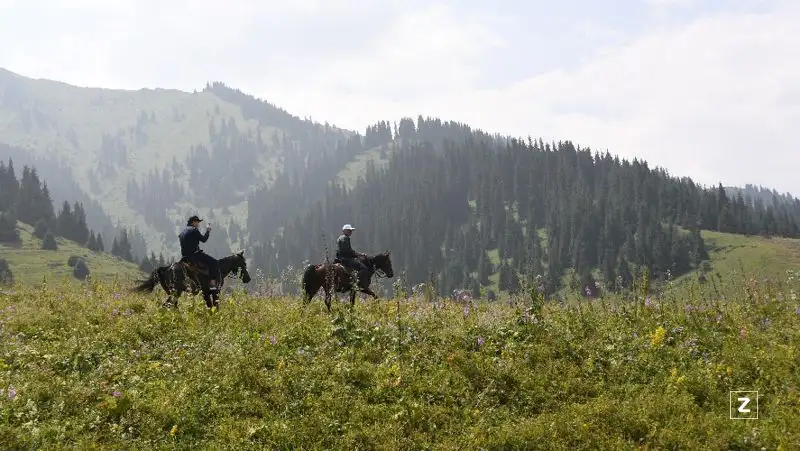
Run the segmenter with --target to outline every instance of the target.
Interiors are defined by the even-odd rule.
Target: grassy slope
[[[0,442],[10,448],[99,447],[103,448],[430,449],[756,449],[797,449],[800,445],[800,374],[797,370],[800,313],[797,279],[788,286],[750,285],[741,277],[726,285],[727,305],[711,292],[650,306],[591,303],[580,310],[550,304],[536,321],[503,303],[483,304],[465,312],[463,306],[449,303],[438,306],[423,301],[359,302],[353,314],[337,303],[332,321],[318,298],[307,308],[294,299],[255,299],[239,293],[224,298],[219,313],[210,316],[197,300],[183,303],[178,312],[157,308],[162,296],[119,295],[117,287],[101,286],[79,293],[58,291],[55,287],[0,298],[0,361]],[[729,420],[729,390],[759,390],[759,420]],[[770,296],[747,300],[751,289]]]
[[[707,231],[702,231],[701,234],[706,243],[709,254],[711,266],[711,271],[707,276],[720,276],[723,280],[730,275],[735,276],[745,274],[761,277],[785,277],[787,270],[800,270],[800,239],[772,238],[766,238],[758,236],[748,236]],[[688,285],[696,280],[696,274],[692,272],[677,278],[675,282],[679,285]],[[494,272],[490,277],[491,284],[486,288],[498,291],[499,272]],[[498,265],[500,261],[497,249],[487,251],[493,265]],[[543,247],[546,247],[546,237],[544,230],[540,230],[540,235],[543,239]]]
[[[767,277],[784,277],[787,270],[800,269],[800,240],[796,239],[773,238],[769,239],[756,236],[747,237],[747,236],[705,231],[702,235],[709,250],[712,263],[712,273],[718,273],[723,276],[730,274],[745,272]]]
[[[71,241],[61,238],[57,238],[59,248],[55,251],[41,250],[42,241],[34,236],[32,227],[18,222],[22,243],[20,247],[13,247],[0,244],[0,258],[6,259],[9,263],[16,283],[23,286],[28,286],[41,283],[45,278],[50,282],[64,279],[77,281],[72,274],[73,269],[67,265],[68,258],[73,255],[86,257],[93,280],[110,281],[116,279],[125,280],[144,276],[137,266],[107,254],[100,254],[92,252]]]

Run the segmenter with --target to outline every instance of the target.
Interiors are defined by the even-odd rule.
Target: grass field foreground
[[[185,299],[177,311],[158,307],[164,293],[148,296],[128,295],[119,285],[96,282],[68,290],[53,286],[0,293],[0,443],[4,449],[37,447],[170,448],[436,449],[642,449],[797,449],[800,444],[800,309],[798,276],[791,274],[781,280],[761,281],[745,277],[730,282],[721,297],[706,285],[687,298],[673,293],[627,302],[607,298],[571,306],[520,298],[515,306],[504,303],[467,305],[411,299],[358,302],[354,311],[338,303],[330,316],[318,298],[308,306],[295,299],[250,297],[239,291],[224,298],[219,311],[207,312],[200,299]],[[729,390],[758,390],[758,420],[731,420]]]

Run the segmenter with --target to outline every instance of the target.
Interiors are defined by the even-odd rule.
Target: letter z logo
[[[736,409],[740,412],[743,413],[749,413],[751,409],[747,408],[744,408],[751,402],[750,398],[746,397],[738,397],[736,400],[742,404]]]
[[[731,391],[729,395],[730,397],[730,419],[758,419],[758,391]]]

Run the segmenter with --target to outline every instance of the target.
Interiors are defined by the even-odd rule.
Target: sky
[[[800,196],[800,135],[793,130],[800,119],[800,0],[570,0],[550,1],[404,0],[187,1],[119,0],[0,0],[0,66],[28,77],[54,79],[81,86],[133,89],[162,87],[189,91],[202,89],[208,81],[219,81],[271,102],[296,115],[363,132],[367,124],[422,114],[466,123],[489,132],[548,140],[569,140],[581,146],[631,159],[637,157],[667,169],[673,175],[691,177],[702,184],[742,185],[752,183]]]

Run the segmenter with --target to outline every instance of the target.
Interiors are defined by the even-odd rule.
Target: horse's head
[[[243,255],[243,251],[240,251],[232,256],[232,262],[231,273],[235,275],[240,275],[242,282],[247,283],[251,282],[251,278],[247,269],[247,265],[245,257]]]
[[[392,278],[394,274],[393,271],[392,264],[390,256],[391,252],[387,250],[386,252],[373,256],[371,259],[375,269],[378,271],[383,272],[387,277]]]

